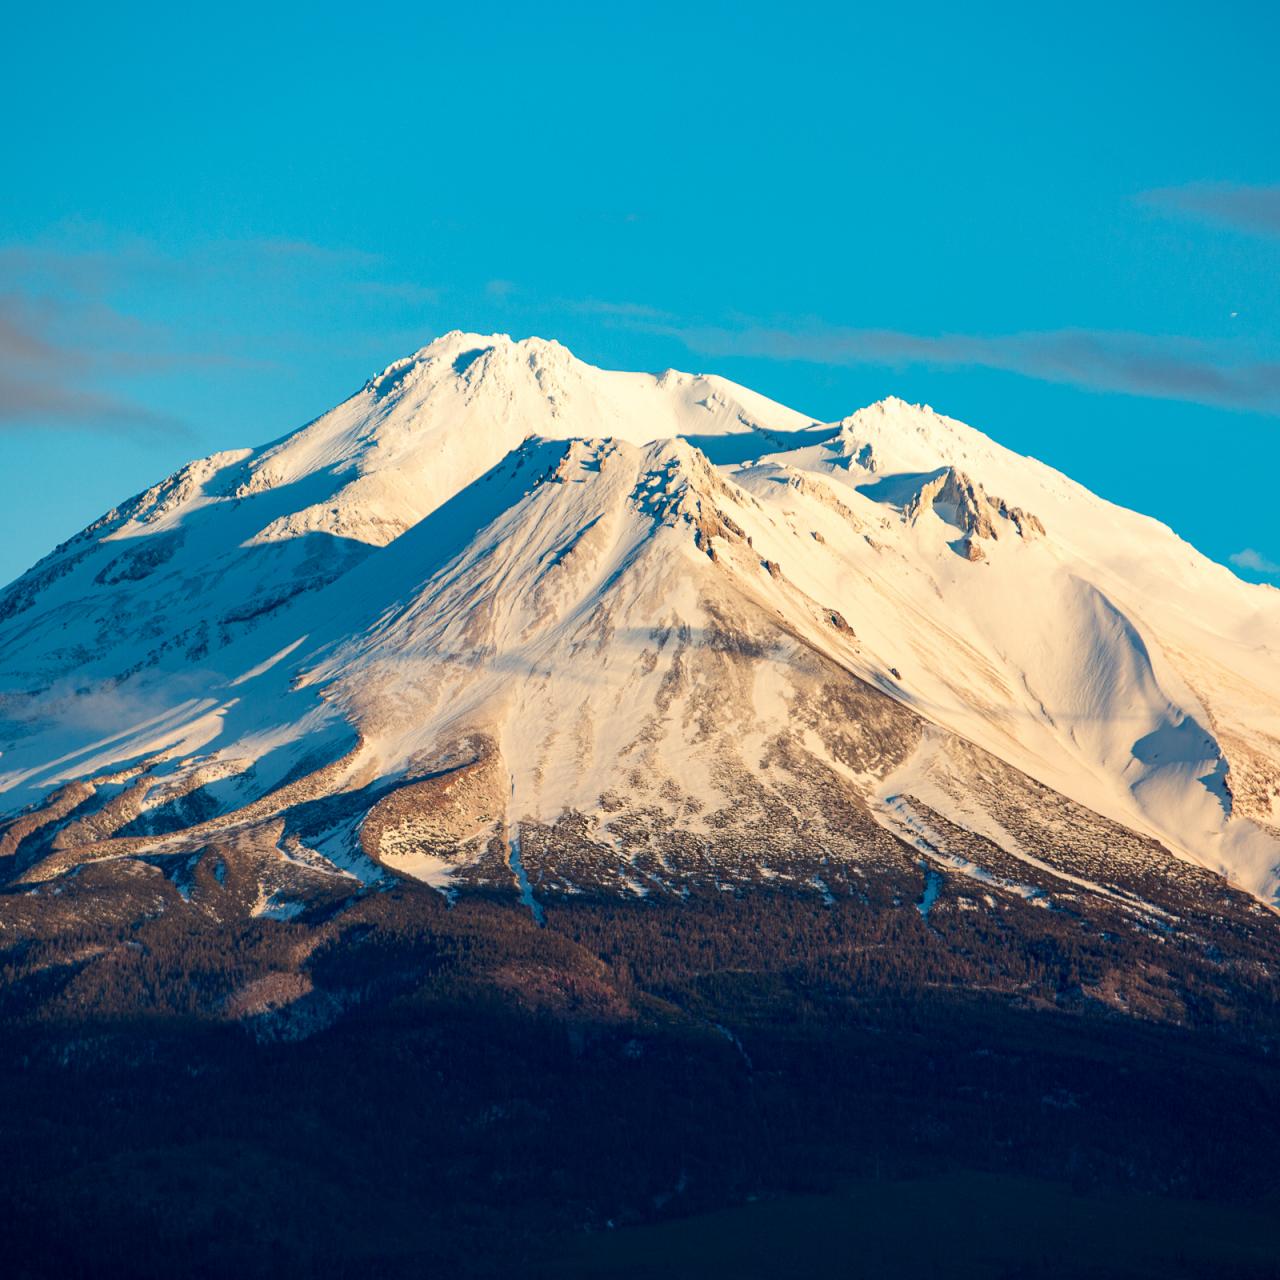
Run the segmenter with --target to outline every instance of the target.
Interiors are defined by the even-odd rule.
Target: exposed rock
[[[1025,538],[1045,532],[1042,522],[1034,515],[988,494],[982,485],[954,467],[947,467],[924,482],[903,508],[905,518],[914,523],[926,511],[944,508],[938,513],[961,529],[967,536],[967,544],[973,537],[996,540],[999,535],[998,519],[1012,523],[1018,536]]]

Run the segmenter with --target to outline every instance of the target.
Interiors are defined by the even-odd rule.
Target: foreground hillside
[[[911,900],[910,864],[896,878],[833,904],[766,886],[742,895],[710,891],[681,902],[575,898],[548,904],[543,928],[507,901],[472,892],[454,905],[416,881],[286,920],[189,918],[132,902],[133,926],[81,924],[7,946],[0,1017],[0,1077],[10,1102],[0,1129],[0,1199],[16,1275],[501,1275],[635,1260],[590,1240],[613,1227],[689,1219],[694,1240],[726,1241],[701,1215],[728,1205],[884,1182],[898,1221],[950,1222],[915,1178],[983,1174],[1016,1179],[1030,1243],[1002,1245],[1003,1267],[970,1275],[1079,1275],[1035,1244],[1037,1216],[1065,1196],[1089,1223],[1102,1205],[1137,1202],[1132,1226],[1172,1219],[1195,1225],[1196,1240],[1125,1235],[1110,1268],[1096,1261],[1107,1240],[1080,1232],[1092,1276],[1134,1276],[1134,1257],[1163,1259],[1160,1275],[1275,1275],[1274,1212],[1280,1108],[1273,942],[1215,955],[1213,984],[1204,981],[1206,951],[1175,931],[1133,937],[1118,914],[1096,933],[1074,914],[1034,908],[985,928],[978,912],[940,897],[926,922]],[[865,1236],[881,1263],[863,1274],[812,1224],[800,1257],[827,1261],[814,1274],[934,1275],[934,1250],[891,1247],[882,1216],[860,1224],[845,1213],[824,1226],[832,1241]],[[646,1274],[709,1274],[675,1245]],[[86,868],[62,893],[114,893],[101,868]],[[948,1257],[980,1260],[981,1231],[951,1236]],[[774,1248],[737,1275],[782,1275]],[[1012,1210],[1000,1195],[979,1206],[998,1221]]]

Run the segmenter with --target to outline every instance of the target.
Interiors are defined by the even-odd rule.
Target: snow
[[[67,781],[145,765],[159,782],[215,767],[208,794],[226,809],[260,803],[320,770],[330,792],[397,778],[460,733],[491,733],[510,773],[508,857],[523,900],[540,917],[520,856],[519,822],[596,811],[601,795],[673,778],[710,810],[726,803],[720,756],[709,752],[693,652],[714,626],[710,602],[778,621],[792,644],[761,655],[720,732],[726,754],[763,778],[770,743],[790,728],[793,657],[815,651],[912,710],[941,735],[956,735],[1082,805],[1222,874],[1269,903],[1280,889],[1280,592],[1244,583],[1150,519],[1107,503],[1060,474],[933,410],[890,399],[824,425],[721,378],[668,371],[658,375],[595,370],[554,342],[455,332],[392,364],[336,409],[264,448],[226,451],[191,464],[60,547],[0,598],[0,806],[16,810]],[[810,730],[804,747],[862,794],[883,823],[944,865],[906,809],[912,798],[1078,889],[1107,894],[1106,885],[1067,876],[1020,847],[992,816],[939,783],[932,746],[892,781],[844,769]],[[972,481],[995,537],[974,535],[956,503],[915,500],[949,468]],[[344,827],[315,845],[367,883],[380,875]],[[453,864],[405,849],[396,867],[449,893]],[[1043,535],[1013,520],[1014,507],[1039,519]]]
[[[384,853],[384,860],[396,871],[406,874],[431,886],[452,900],[453,890],[451,883],[457,869],[456,865],[441,856],[421,850],[388,854]]]
[[[522,858],[518,824],[512,829],[509,839],[509,860],[522,905],[529,910],[535,923],[540,926],[545,925],[545,912],[535,897]]]
[[[249,913],[256,918],[267,918],[282,921],[293,919],[302,913],[306,908],[306,903],[282,897],[278,892],[268,890],[265,886],[260,885],[257,898]]]
[[[971,796],[965,795],[965,779],[952,773],[941,736],[935,731],[926,732],[917,751],[898,769],[881,781],[875,793],[876,813],[885,827],[907,836],[907,840],[931,857],[938,857],[935,846],[943,842],[912,811],[910,800],[917,800],[960,828],[977,834],[1020,861],[1066,884],[1106,898],[1127,909],[1135,908],[1132,899],[1096,881],[1074,874],[1032,854]],[[1023,897],[1040,899],[1041,892],[1020,883],[1001,881],[1002,886]],[[949,866],[970,875],[973,864],[948,856]],[[1167,913],[1144,901],[1140,906],[1143,914],[1162,916]],[[995,879],[984,872],[979,878]]]
[[[925,862],[920,864],[926,880],[921,898],[917,905],[917,909],[923,919],[927,921],[930,912],[937,900],[943,884],[943,877]]]

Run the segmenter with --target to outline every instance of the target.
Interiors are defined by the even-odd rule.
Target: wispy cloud
[[[359,249],[288,238],[242,238],[212,239],[177,250],[140,237],[112,237],[101,230],[76,228],[69,234],[31,242],[0,245],[0,288],[43,294],[102,299],[124,286],[156,288],[193,287],[221,279],[237,284],[248,281],[260,282],[264,276],[294,280],[325,280],[359,288],[382,285],[386,265],[381,255]],[[388,282],[390,290],[402,287]]]
[[[317,280],[334,295],[351,288],[418,304],[438,300],[434,290],[381,279],[384,264],[378,254],[287,238],[211,240],[177,251],[139,237],[115,237],[95,226],[69,224],[42,240],[0,245],[0,430],[31,428],[81,429],[128,435],[186,432],[182,424],[117,391],[121,379],[219,366],[262,367],[274,364],[238,333],[204,323],[202,336],[141,320],[135,310],[139,299],[209,296],[217,289],[236,297],[269,281],[274,297],[290,289],[304,297]]]
[[[99,297],[113,284],[137,273],[155,269],[164,262],[164,257],[151,242],[137,238],[107,239],[95,231],[77,228],[74,233],[63,239],[0,245],[0,282],[11,291],[20,288],[43,291],[68,291],[76,295]]]
[[[1232,344],[1174,336],[1157,336],[1126,332],[1071,329],[998,335],[914,334],[895,330],[834,328],[817,325],[794,329],[753,326],[741,328],[655,326],[704,356],[739,356],[840,365],[930,366],[943,368],[982,367],[1085,388],[1270,413],[1280,413],[1280,360],[1260,359]]]
[[[995,334],[925,334],[889,329],[841,327],[814,321],[786,326],[760,324],[745,318],[730,324],[691,324],[660,308],[638,301],[564,297],[539,299],[539,310],[597,317],[609,325],[676,339],[697,355],[710,358],[739,357],[830,365],[875,365],[887,367],[984,368],[1089,390],[1187,402],[1267,414],[1280,414],[1280,360],[1264,349],[1238,340],[1216,340],[1115,330],[1063,329]],[[492,299],[527,301],[513,281],[490,280],[485,291]]]
[[[18,296],[0,294],[0,430],[35,426],[99,430],[114,433],[146,436],[186,431],[180,422],[92,386],[93,375],[111,362],[110,354],[96,354],[91,347],[61,342],[49,332],[50,305],[37,306]],[[99,312],[97,323],[113,328],[119,318]]]
[[[1230,562],[1240,568],[1268,576],[1280,575],[1280,565],[1256,550],[1251,548],[1246,548],[1238,552],[1231,554],[1228,558]]]
[[[95,430],[118,434],[149,437],[158,434],[187,434],[187,428],[180,422],[142,406],[95,391],[62,386],[45,385],[15,376],[7,369],[0,367],[0,430],[39,426]]]
[[[671,321],[674,317],[669,313],[642,303],[622,301],[609,301],[589,298],[587,299],[565,300],[561,304],[565,310],[582,315],[592,315],[624,321],[641,321],[664,322]]]
[[[1154,189],[1142,193],[1138,198],[1140,203],[1159,210],[1268,237],[1280,237],[1280,185],[1251,185],[1227,183],[1195,183],[1186,185]]]
[[[441,301],[442,292],[439,288],[411,282],[404,282],[375,280],[359,282],[355,285],[356,291],[369,296],[382,298],[410,305],[436,305]]]

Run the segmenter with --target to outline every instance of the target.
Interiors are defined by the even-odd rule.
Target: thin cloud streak
[[[643,321],[664,322],[674,319],[669,313],[642,303],[622,301],[610,301],[591,298],[564,300],[561,304],[565,309],[575,314],[595,316],[622,321]]]
[[[1280,575],[1280,565],[1270,559],[1253,548],[1246,548],[1238,552],[1231,554],[1228,558],[1230,562],[1240,568],[1268,576]]]
[[[937,368],[981,367],[1090,390],[1182,401],[1280,415],[1280,361],[1243,358],[1243,353],[1232,345],[1189,338],[1108,331],[1063,330],[996,335],[922,335],[890,330],[813,328],[793,330],[763,327],[730,328],[654,326],[703,356],[748,357],[838,365],[930,366]]]
[[[126,368],[140,359],[123,352],[118,358],[55,339],[48,330],[57,308],[12,295],[0,295],[0,431],[37,427],[91,430],[151,438],[159,434],[187,434],[188,428],[179,421],[83,384],[97,371]],[[111,328],[128,319],[97,311],[96,319]]]
[[[434,306],[440,303],[442,296],[442,290],[436,287],[423,285],[412,282],[382,281],[375,280],[356,283],[354,287],[357,292],[368,296],[382,298],[409,305]]]
[[[1280,238],[1280,185],[1252,185],[1225,183],[1195,183],[1187,185],[1154,189],[1141,193],[1137,198],[1140,203],[1163,212],[1172,213],[1270,238]]]
[[[132,436],[154,437],[159,434],[190,434],[185,424],[135,404],[93,391],[38,383],[13,376],[8,370],[0,368],[0,431],[19,430],[36,426],[74,430],[85,429]]]
[[[109,239],[96,229],[71,226],[64,240],[0,244],[0,431],[31,429],[83,430],[143,438],[190,433],[188,425],[117,394],[102,383],[117,378],[213,367],[271,367],[273,360],[221,351],[191,351],[170,328],[149,323],[112,304],[117,297],[136,293],[140,281],[165,291],[202,289],[211,283],[326,278],[338,284],[418,303],[436,300],[431,290],[379,281],[373,273],[383,260],[376,254],[291,239],[210,240],[180,255],[140,237]]]
[[[381,255],[358,249],[334,247],[304,240],[277,238],[206,240],[179,253],[150,240],[138,238],[112,239],[79,235],[69,240],[0,244],[0,283],[9,290],[100,298],[123,285],[137,286],[140,280],[167,288],[221,279],[260,281],[265,274],[287,278],[322,276],[362,286],[379,284],[376,269],[384,264]]]

